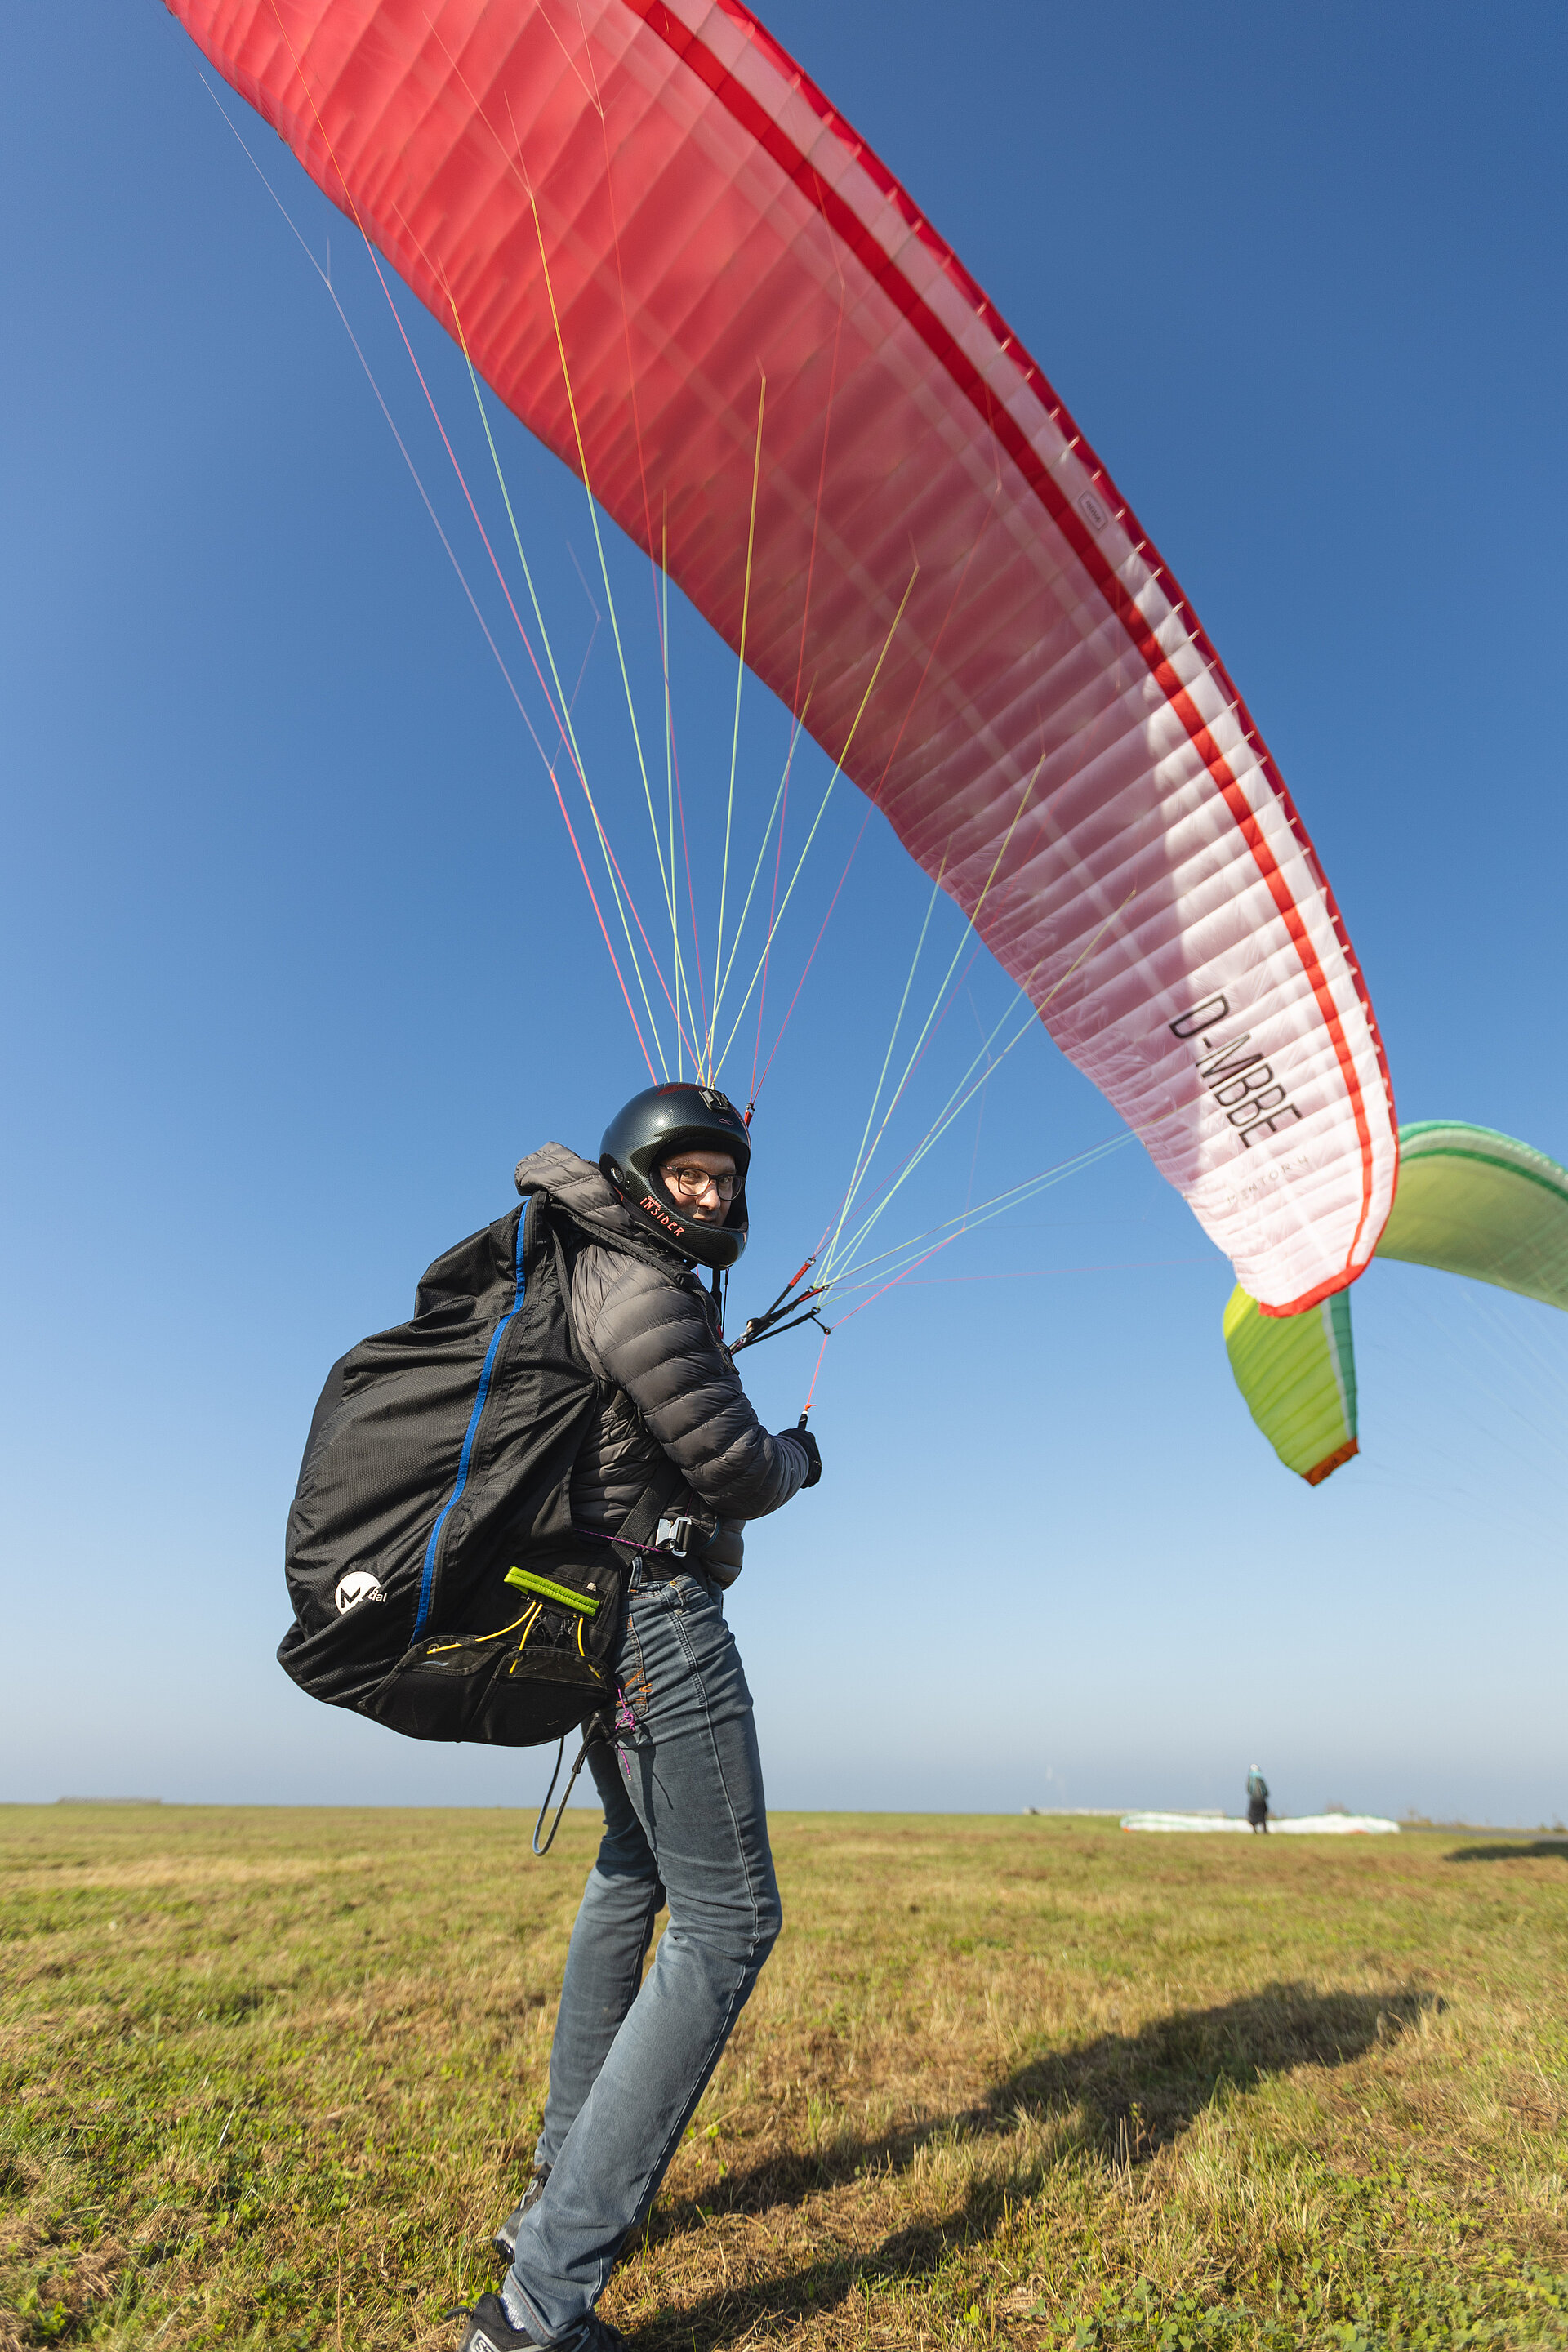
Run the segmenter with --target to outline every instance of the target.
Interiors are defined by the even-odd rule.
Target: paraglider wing
[[[1295,1318],[1265,1318],[1245,1291],[1237,1287],[1227,1304],[1222,1327],[1232,1370],[1251,1415],[1285,1465],[1316,1486],[1359,1452],[1357,1395],[1349,1292],[1340,1292]]]
[[[1568,1311],[1568,1170],[1517,1139],[1457,1121],[1407,1123],[1399,1132],[1400,1167],[1396,1196],[1375,1254],[1493,1284]],[[1225,1308],[1224,1335],[1234,1375],[1253,1418],[1287,1465],[1315,1485],[1357,1452],[1357,1398],[1349,1293],[1338,1293],[1314,1310],[1289,1318],[1266,1318],[1239,1286]]]
[[[1376,1253],[1488,1282],[1568,1311],[1568,1170],[1530,1146],[1494,1130],[1457,1122],[1429,1121],[1405,1125],[1401,1131],[1401,1168],[1395,1202]]]
[[[170,0],[196,42],[469,352],[490,385],[642,544],[782,698],[967,914],[1076,1064],[1110,1097],[1269,1315],[1296,1311],[1345,1286],[1367,1264],[1393,1197],[1396,1153],[1391,1098],[1370,1003],[1317,858],[1258,730],[1177,584],[1041,371],[894,178],[737,0]],[[762,414],[753,562],[746,555]]]

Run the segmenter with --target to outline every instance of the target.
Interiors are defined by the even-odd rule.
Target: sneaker
[[[468,2310],[452,2315],[466,2316],[468,2323],[458,2352],[537,2352],[541,2340],[512,2325],[498,2294],[487,2293]]]
[[[510,2269],[515,2257],[517,2233],[523,2217],[539,2199],[549,2178],[550,2166],[535,2167],[521,2201],[498,2228],[491,2241],[492,2252]]]
[[[464,2315],[468,2321],[458,2352],[542,2352],[542,2340],[512,2325],[498,2294],[487,2293]],[[569,2337],[554,2338],[551,2352],[626,2352],[626,2340],[618,2331],[591,2314],[579,2330]]]

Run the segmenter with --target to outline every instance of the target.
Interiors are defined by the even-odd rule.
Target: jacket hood
[[[635,1215],[599,1168],[558,1143],[551,1142],[519,1161],[514,1173],[515,1187],[521,1195],[543,1194],[564,1210],[581,1228],[600,1242],[671,1274],[689,1271],[689,1261],[674,1248],[662,1244]]]

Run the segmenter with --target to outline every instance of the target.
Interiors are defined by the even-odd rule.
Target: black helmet
[[[693,1083],[667,1083],[639,1092],[618,1112],[603,1135],[599,1168],[622,1194],[628,1208],[659,1238],[690,1259],[715,1269],[729,1270],[743,1252],[749,1234],[745,1183],[750,1156],[749,1136],[744,1119],[722,1092]],[[667,1189],[657,1173],[659,1164],[681,1149],[727,1152],[735,1160],[738,1185],[722,1225],[700,1223]]]

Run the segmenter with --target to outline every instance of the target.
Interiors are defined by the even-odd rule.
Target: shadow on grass
[[[846,2135],[818,2153],[785,2152],[729,2176],[698,2199],[682,2199],[656,2215],[651,2234],[657,2240],[721,2212],[763,2212],[868,2173],[905,2171],[918,2150],[956,2136],[972,2139],[1010,2132],[1019,2117],[1076,2116],[1086,2143],[1120,2166],[1141,2165],[1184,2133],[1225,2084],[1248,2090],[1274,2074],[1302,2064],[1342,2066],[1396,2037],[1442,2001],[1428,1992],[1321,1994],[1300,1984],[1280,1983],[1221,2007],[1173,2012],[1132,2034],[1109,2034],[1033,2059],[994,2085],[982,2105],[876,2137]],[[826,2313],[862,2283],[913,2281],[934,2274],[952,2250],[992,2231],[1001,2209],[1004,2185],[981,2177],[952,2212],[900,2230],[868,2251],[826,2250],[819,2262],[741,2289],[729,2289],[643,2326],[635,2341],[646,2352],[668,2343],[711,2352],[753,2329]]]
[[[1380,1995],[1316,1991],[1299,1983],[1279,1983],[1232,2002],[1206,2010],[1175,2011],[1131,2035],[1112,2033],[1033,2058],[994,2085],[978,2106],[909,2124],[881,2135],[842,2134],[820,2150],[784,2149],[662,2210],[653,2222],[655,2237],[718,2212],[760,2212],[862,2175],[907,2169],[917,2149],[949,2138],[1011,2131],[1019,2116],[1081,2116],[1084,2141],[1122,2165],[1144,2162],[1186,2130],[1223,2084],[1250,2090],[1268,2076],[1303,2064],[1338,2066],[1362,2056],[1375,2042],[1394,2040],[1423,2013],[1445,2006],[1434,1994],[1412,1990]]]
[[[1411,1990],[1383,1995],[1341,1992],[1321,1993],[1298,1983],[1279,1983],[1236,2001],[1204,2011],[1179,2011],[1148,2024],[1136,2036],[1103,2035],[1078,2048],[1046,2054],[1019,2069],[991,2094],[987,2108],[1000,2121],[1010,2122],[1015,2114],[1081,2106],[1099,2123],[1101,2142],[1122,2163],[1144,2161],[1184,2133],[1221,2086],[1249,2090],[1268,2076],[1303,2064],[1333,2067],[1359,2058],[1376,2042],[1394,2039],[1425,2011],[1444,2006],[1435,1995]]]
[[[632,2352],[662,2352],[667,2346],[683,2352],[721,2352],[721,2347],[757,2336],[763,2341],[788,2324],[826,2316],[861,2285],[917,2283],[936,2273],[949,2250],[994,2222],[994,2215],[981,2216],[974,2199],[943,2221],[901,2229],[868,2252],[827,2251],[814,2263],[674,2307],[642,2324],[627,2341]]]
[[[1517,1840],[1458,1848],[1444,1858],[1448,1862],[1479,1863],[1548,1858],[1568,1861],[1568,1837],[1546,1837],[1534,1840]]]

